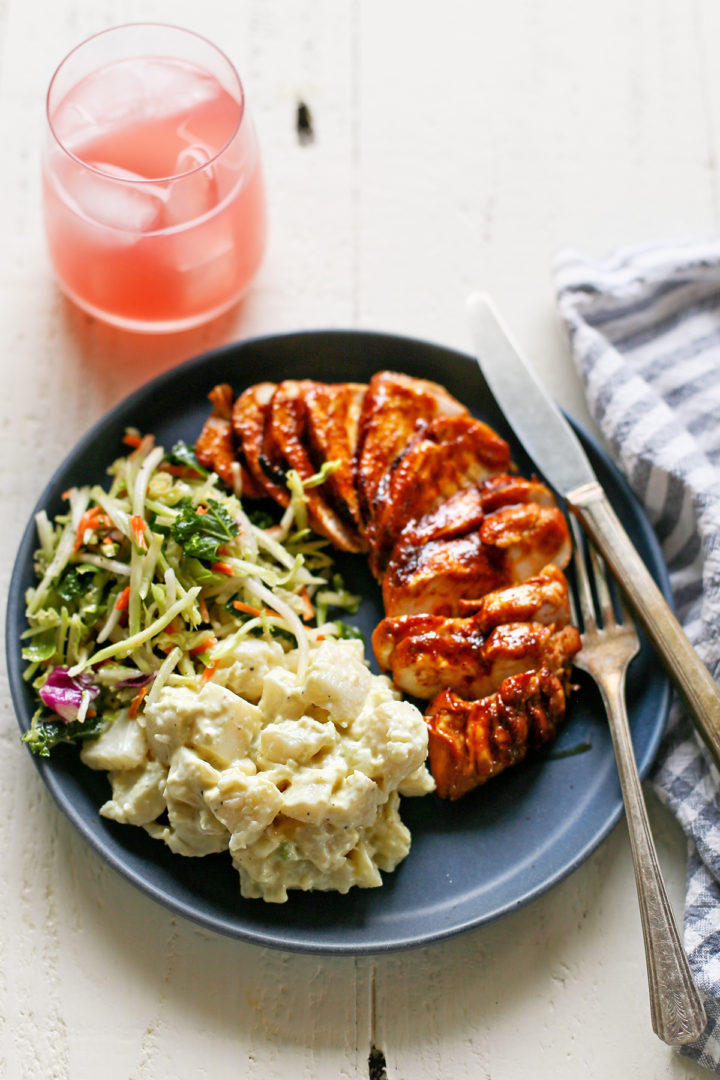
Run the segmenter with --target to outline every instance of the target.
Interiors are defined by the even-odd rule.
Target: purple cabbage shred
[[[93,684],[91,676],[85,673],[70,677],[69,669],[61,667],[55,667],[38,693],[45,705],[57,714],[66,724],[77,720],[78,713],[83,697],[83,692],[88,692],[92,701],[100,693],[99,688]]]

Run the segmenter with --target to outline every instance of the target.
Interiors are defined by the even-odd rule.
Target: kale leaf
[[[61,743],[77,744],[89,739],[97,738],[101,734],[103,722],[100,716],[89,718],[82,722],[76,721],[65,723],[61,719],[53,720],[45,719],[39,711],[33,718],[30,729],[22,736],[22,741],[26,743],[31,751],[39,757],[49,757],[54,747]]]
[[[220,503],[214,500],[207,500],[205,513],[199,513],[189,500],[184,500],[180,512],[173,522],[170,531],[173,538],[182,548],[186,556],[212,561],[217,558],[219,547],[234,538],[239,530],[236,521]]]
[[[183,441],[179,440],[173,446],[171,451],[166,456],[165,460],[172,464],[186,467],[201,476],[206,477],[208,474],[208,470],[201,466],[197,459],[194,448]]]

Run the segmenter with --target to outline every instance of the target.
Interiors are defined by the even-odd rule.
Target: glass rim
[[[87,37],[74,46],[59,62],[50,80],[45,99],[45,112],[49,130],[59,148],[70,158],[85,169],[115,183],[139,185],[152,185],[181,179],[195,174],[209,167],[224,154],[238,134],[245,117],[245,91],[238,71],[226,52],[204,35],[176,24],[153,22],[132,22],[106,28]],[[239,93],[237,120],[226,140],[208,160],[181,172],[159,177],[145,178],[133,178],[119,177],[100,169],[84,160],[67,147],[56,131],[50,113],[50,99],[58,76],[67,63],[82,49],[92,42],[120,31],[146,28],[178,32],[206,44],[226,63],[236,82]]]

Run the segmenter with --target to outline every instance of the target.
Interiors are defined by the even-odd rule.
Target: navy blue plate
[[[600,698],[593,684],[578,672],[579,691],[570,700],[566,722],[555,745],[543,755],[514,768],[453,805],[432,796],[403,800],[402,815],[414,835],[410,855],[378,890],[352,890],[349,894],[297,893],[283,906],[241,899],[236,873],[227,854],[195,859],[176,856],[141,830],[103,820],[97,812],[110,790],[105,775],[82,767],[75,749],[61,746],[50,760],[33,759],[60,808],[109,864],[150,896],[205,927],[259,945],[298,951],[343,954],[373,953],[423,945],[486,923],[532,900],[566,876],[591,854],[617,821],[623,809],[611,743]],[[49,482],[37,505],[53,515],[61,510],[61,493],[71,485],[103,481],[107,465],[123,450],[121,440],[127,425],[152,433],[168,448],[179,438],[193,443],[209,410],[206,394],[218,382],[229,382],[237,393],[254,381],[288,378],[366,381],[376,370],[391,369],[439,381],[509,440],[522,471],[533,469],[498,409],[473,359],[442,347],[396,336],[352,331],[319,331],[256,339],[224,347],[187,362],[155,379],[120,403],[87,433]],[[669,682],[645,640],[627,681],[629,710],[639,770],[646,774],[658,747],[669,707]],[[575,425],[600,479],[632,539],[666,596],[670,596],[666,571],[655,537],[638,502],[602,449]],[[7,656],[12,694],[21,730],[26,730],[35,706],[22,676],[19,636],[25,626],[24,592],[32,583],[32,555],[36,542],[33,520],[22,538],[10,588],[7,617]],[[368,637],[383,614],[379,592],[361,555],[337,559],[349,587],[366,598],[355,620]]]

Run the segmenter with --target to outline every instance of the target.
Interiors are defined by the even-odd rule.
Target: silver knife
[[[600,552],[621,585],[631,605],[685,701],[692,720],[706,744],[716,766],[720,769],[720,693],[705,665],[689,641],[612,508],[575,433],[529,367],[487,295],[475,293],[467,301],[477,359],[491,391],[524,448],[555,490],[562,496]]]

